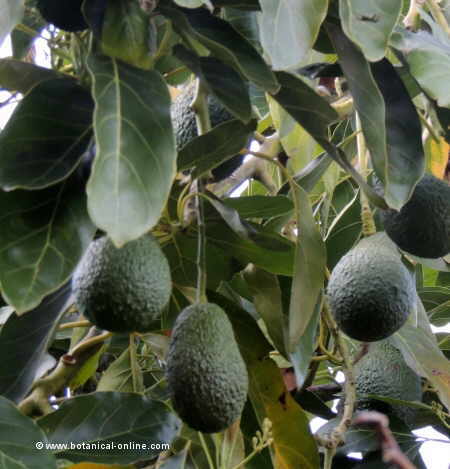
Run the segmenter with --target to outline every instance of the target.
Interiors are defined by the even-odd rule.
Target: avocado
[[[376,241],[376,237],[372,236],[361,241],[351,250],[341,258],[333,270],[328,283],[327,292],[330,309],[341,329],[350,337],[357,340],[370,342],[386,338],[398,330],[405,322],[409,314],[416,306],[416,292],[412,277],[397,254]]]
[[[389,237],[403,250],[411,254],[424,258],[436,258],[447,255],[450,251],[450,187],[446,182],[426,173],[417,185],[409,201],[403,206],[399,212],[391,209],[381,212],[381,218],[384,224],[384,228]]]
[[[60,29],[71,32],[79,31],[87,29],[88,27],[82,12],[82,6],[83,0],[38,0],[36,6],[42,17],[48,22]]]
[[[414,416],[414,408],[400,405],[392,405],[382,401],[365,397],[363,395],[374,394],[389,398],[410,401],[422,401],[421,379],[406,363],[400,351],[387,341],[380,341],[370,345],[368,353],[357,362],[354,368],[357,398],[356,409],[361,410],[375,410],[387,414],[391,413],[407,423],[411,421]]]
[[[172,122],[175,133],[178,151],[182,148],[194,138],[198,136],[195,114],[191,107],[194,96],[195,88],[195,82],[192,82],[184,88],[180,94],[175,99],[171,107]],[[211,170],[214,182],[218,182],[230,176],[243,162],[244,155],[237,154]],[[220,103],[214,96],[208,94],[208,105],[211,124],[212,128],[233,118],[233,117]]]
[[[244,407],[248,390],[248,377],[246,367],[235,339],[231,323],[223,310],[214,303],[192,305],[184,309],[178,317],[172,332],[167,361],[167,380],[173,406],[180,418],[192,428],[205,433],[212,433],[224,430],[240,417]]]
[[[92,242],[82,260],[73,277],[72,288],[76,304],[80,312],[94,324],[100,328],[115,332],[146,332],[152,329],[170,299],[172,285],[169,265],[158,243],[151,234],[146,234],[140,238],[130,242],[121,248],[116,248],[109,238],[103,237]]]

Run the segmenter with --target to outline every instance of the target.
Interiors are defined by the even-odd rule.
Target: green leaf
[[[94,124],[97,153],[87,187],[89,212],[96,225],[107,232],[117,246],[139,237],[149,230],[157,223],[168,198],[175,172],[176,150],[170,115],[170,97],[166,85],[158,72],[140,70],[119,62],[112,58],[89,55],[88,64],[93,80],[93,94],[96,106],[94,114]]]
[[[28,93],[34,86],[43,81],[58,78],[63,78],[68,79],[67,75],[65,75],[54,70],[38,66],[34,64],[13,59],[5,58],[0,60],[0,86],[10,91],[17,91],[23,94]]]
[[[311,192],[316,185],[321,179],[324,174],[329,167],[333,160],[332,160],[327,153],[322,153],[306,165],[302,170],[295,174],[293,178],[297,184],[301,186],[307,193]],[[279,190],[278,193],[283,194],[288,193],[290,189],[289,183],[285,183]]]
[[[238,119],[246,123],[250,121],[252,113],[251,104],[247,86],[239,74],[235,70],[214,57],[201,57],[190,51],[181,45],[176,45],[173,49],[173,54],[199,77],[209,90],[222,104],[226,109]]]
[[[328,0],[299,0],[295,1],[261,0],[262,14],[260,18],[260,28],[261,42],[275,70],[286,70],[295,68],[299,66],[311,50],[318,36],[320,27],[327,14],[328,6]]]
[[[293,245],[290,241],[274,233],[266,232],[252,225],[253,230],[250,239],[245,229],[240,236],[224,221],[219,222],[209,222],[207,225],[207,236],[208,244],[216,245],[226,252],[231,254],[241,264],[253,263],[271,273],[292,276],[294,250]],[[236,221],[237,225],[235,228],[243,227],[242,223]]]
[[[25,416],[19,411],[15,405],[4,397],[0,396],[0,460],[2,469],[56,469],[56,459],[44,446],[47,442],[46,436],[31,418]]]
[[[259,10],[260,6],[258,0],[211,0],[214,6],[226,7],[230,6],[231,7],[239,8],[245,10]]]
[[[368,3],[363,0],[339,0],[340,15],[343,29],[346,35],[356,44],[360,47],[365,57],[370,61],[374,61],[381,60],[385,55],[387,50],[389,39],[402,11],[402,0],[375,0]]]
[[[215,292],[208,292],[208,299],[223,307],[230,319],[243,357],[247,366],[249,377],[249,396],[260,426],[266,417],[271,420],[274,441],[272,446],[274,467],[289,469],[299,468],[310,469],[320,469],[319,456],[317,446],[309,428],[307,415],[286,390],[280,371],[274,362],[268,356],[272,348],[269,344],[253,319],[244,311],[231,302]]]
[[[75,390],[83,386],[95,373],[98,367],[100,358],[101,358],[107,347],[103,345],[93,354],[89,357],[77,371],[70,381],[68,386],[71,390]]]
[[[15,309],[18,315],[37,306],[46,295],[57,290],[71,275],[93,237],[95,229],[86,211],[86,197],[80,186],[70,180],[60,185],[37,192],[24,191],[0,192],[0,220],[4,229],[0,230],[0,282],[3,296]]]
[[[54,293],[46,297],[38,307],[24,315],[19,316],[15,313],[11,314],[1,329],[0,334],[0,354],[3,358],[0,364],[0,394],[17,403],[24,398],[30,389],[43,359],[53,339],[54,333],[61,317],[68,305],[71,290],[69,282]]]
[[[16,25],[21,20],[24,10],[24,2],[15,0],[1,0],[0,5],[0,46]]]
[[[263,320],[270,338],[278,351],[285,357],[289,357],[286,352],[284,334],[286,329],[287,321],[283,311],[283,307],[280,286],[277,277],[274,275],[250,265],[244,272],[244,277],[249,286],[251,292],[253,296],[253,303],[257,312],[258,312]]]
[[[102,52],[112,58],[119,59],[133,66],[145,69],[149,69],[152,62],[152,58],[150,54],[150,39],[151,29],[149,26],[149,17],[143,10],[138,2],[131,2],[128,0],[117,0],[113,2],[106,2],[106,8],[102,25],[102,31],[100,44]]]
[[[39,425],[47,435],[50,442],[58,443],[77,444],[85,443],[85,448],[80,447],[75,449],[61,450],[56,450],[55,454],[60,458],[66,458],[74,462],[84,461],[125,464],[140,460],[155,458],[164,448],[157,449],[150,448],[150,444],[165,444],[170,445],[179,432],[180,426],[180,420],[161,402],[155,401],[134,393],[106,392],[95,392],[97,393],[78,396],[65,401],[58,410],[38,420]],[[117,444],[135,443],[128,449],[118,449]],[[103,445],[103,449],[90,447],[89,443],[95,443]]]
[[[249,11],[238,9],[239,4],[235,7],[225,7],[223,12],[224,14],[224,19],[236,30],[243,36],[261,53],[261,48],[258,21],[258,11]],[[254,0],[258,6],[259,8],[258,0]]]
[[[17,28],[11,32],[11,41],[13,57],[20,60],[25,59],[33,43],[47,23],[41,16],[36,14],[36,11],[32,8],[36,5],[36,0],[25,0],[25,9],[21,24],[27,26],[30,30],[35,32],[35,34],[31,35],[22,31]]]
[[[202,6],[204,2],[202,1],[204,0],[174,0],[176,4],[177,4],[182,7],[191,8],[197,8]]]
[[[180,171],[195,167],[194,177],[198,177],[215,168],[224,162],[236,155],[247,146],[248,142],[256,127],[254,120],[247,125],[236,119],[232,119],[216,126],[206,133],[192,139],[181,149],[178,155],[177,165]]]
[[[328,268],[332,270],[344,254],[348,252],[356,243],[360,237],[362,228],[361,215],[361,207],[359,193],[354,187],[349,180],[345,180],[337,185],[333,192],[332,199],[330,203],[330,212],[329,220],[322,222],[327,228],[326,240]]]
[[[438,104],[443,107],[450,107],[450,88],[447,78],[450,71],[450,41],[446,38],[424,31],[412,32],[406,29],[398,27],[392,35],[390,44],[396,49],[402,52],[409,66],[409,70],[424,91],[431,97],[437,100]]]
[[[384,59],[371,65],[371,71],[385,102],[386,119],[385,123],[387,140],[387,160],[381,161],[376,160],[380,155],[372,155],[372,161],[376,172],[379,178],[384,181],[386,201],[392,206],[399,208],[409,200],[418,181],[423,177],[425,165],[424,149],[422,145],[422,129],[417,111],[402,80],[389,60]]]
[[[444,326],[450,321],[450,288],[444,287],[437,286],[433,287],[423,287],[417,291],[427,312],[430,321],[437,326]]]
[[[348,172],[363,189],[373,204],[382,208],[386,207],[384,200],[378,195],[374,191],[364,180],[355,169],[347,160],[344,153],[332,143],[328,140],[328,126],[338,120],[338,116],[335,110],[330,106],[326,100],[317,94],[301,79],[284,72],[278,72],[276,76],[281,85],[280,91],[272,96],[327,152],[340,166]]]
[[[223,203],[237,211],[242,218],[267,218],[289,213],[292,211],[294,206],[291,200],[285,196],[268,196],[257,195],[253,196],[232,197],[223,199]]]
[[[185,38],[193,37],[199,41],[202,45],[210,50],[214,56],[233,67],[248,79],[265,90],[273,92],[278,89],[278,83],[273,73],[254,47],[229,24],[218,17],[212,15],[205,9],[201,8],[193,10],[174,8],[160,4],[158,9],[173,22],[174,27],[181,36]]]
[[[98,383],[96,391],[109,391],[132,392],[134,391],[133,386],[133,381],[129,348],[126,348],[116,360],[109,365],[107,369],[102,375]]]
[[[195,287],[197,276],[197,232],[185,231],[176,233],[172,237],[171,242],[164,245],[163,249],[171,268],[172,281],[179,286],[184,286]],[[233,260],[228,249],[224,250],[219,246],[207,242],[206,245],[206,275],[208,288],[215,289],[220,285],[221,281],[230,279],[235,271],[233,264]]]
[[[322,307],[323,300],[322,295],[320,295],[312,315],[300,340],[295,344],[294,348],[290,351],[289,358],[294,368],[297,388],[301,388],[303,385],[308,374],[311,363],[311,359],[314,353],[316,346],[317,334],[317,330],[320,318],[320,314]]]
[[[76,167],[91,138],[91,129],[93,102],[90,93],[71,79],[53,79],[38,83],[20,102],[0,135],[0,184],[3,189],[10,190],[19,188],[32,189],[41,189],[54,184],[66,178]]]
[[[316,225],[307,193],[299,186],[295,186],[295,191],[293,195],[296,199],[297,223],[298,236],[297,236],[293,278],[289,311],[289,351],[293,352],[300,341],[315,311],[319,296],[324,284],[326,261],[326,248],[320,233]]]
[[[405,325],[397,332],[393,335],[391,339],[394,345],[399,348],[407,364],[418,374],[428,379],[431,384],[437,391],[441,401],[450,410],[450,363],[439,348],[431,329],[423,306],[418,308],[419,312],[419,327],[415,327],[411,321],[407,321]]]

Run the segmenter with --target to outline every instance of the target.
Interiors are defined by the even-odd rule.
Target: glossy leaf
[[[294,206],[292,202],[288,197],[282,196],[271,196],[271,197],[259,195],[253,196],[230,197],[222,200],[224,204],[236,210],[242,218],[267,218],[292,212]]]
[[[235,70],[214,57],[200,57],[198,56],[181,45],[176,45],[173,50],[173,54],[199,77],[209,90],[227,110],[237,118],[246,123],[250,121],[252,112],[250,100],[248,92],[248,87],[239,74]]]
[[[294,400],[286,389],[280,371],[274,362],[269,357],[271,347],[254,321],[247,313],[217,293],[208,292],[208,299],[223,307],[229,316],[242,354],[247,366],[249,377],[249,396],[260,426],[266,416],[272,423],[272,430],[274,441],[272,449],[274,467],[290,469],[298,468],[311,469],[319,469],[319,456],[317,447],[308,425],[308,419],[305,412]]]
[[[4,358],[0,363],[0,394],[17,403],[24,398],[29,391],[52,340],[55,331],[61,317],[69,303],[71,291],[69,282],[57,291],[44,299],[40,305],[25,315],[19,316],[15,313],[10,316],[0,331],[0,354]]]
[[[0,192],[0,222],[3,228],[0,232],[0,282],[3,295],[19,314],[36,307],[44,297],[58,289],[71,275],[93,237],[95,229],[86,211],[86,198],[80,186],[70,180],[60,185],[37,192],[22,191]]]
[[[75,168],[88,144],[91,137],[91,129],[93,102],[89,93],[72,79],[53,79],[38,83],[20,102],[0,136],[0,185],[5,190],[21,188],[30,189],[40,189],[54,184],[66,178]]]
[[[280,285],[276,276],[253,266],[249,266],[244,272],[244,277],[249,286],[250,291],[253,295],[253,303],[257,312],[259,313],[264,322],[269,336],[273,342],[276,348],[284,357],[288,357],[285,345],[285,334],[287,323],[287,318],[283,312],[283,308]]]
[[[315,221],[307,193],[300,186],[296,186],[293,195],[296,199],[297,221],[298,234],[296,244],[296,251],[294,263],[294,272],[289,310],[289,351],[293,352],[300,341],[314,313],[324,282],[326,262],[326,251],[324,243]]]
[[[34,64],[13,59],[8,58],[0,59],[0,86],[10,91],[17,91],[23,94],[28,93],[34,86],[43,81],[59,78],[64,78],[67,80],[67,76],[54,70],[38,66]]]
[[[410,72],[418,82],[420,86],[428,95],[437,100],[439,105],[445,107],[450,107],[450,85],[446,78],[450,72],[450,40],[441,36],[433,35],[425,31],[414,32],[401,28],[397,28],[391,38],[391,44],[395,49],[399,50],[403,53],[408,64]]]
[[[389,39],[401,13],[403,0],[375,0],[368,3],[363,0],[339,0],[340,15],[343,29],[346,35],[356,44],[360,47],[365,57],[370,61],[374,61],[381,60],[385,55],[388,45]]]
[[[36,443],[44,445],[47,441],[45,435],[32,419],[23,415],[14,404],[5,398],[0,396],[0,455],[1,467],[5,469],[56,469],[56,459],[51,453],[42,447],[36,447]]]
[[[200,8],[195,10],[177,9],[163,5],[159,5],[159,10],[173,22],[175,28],[179,34],[186,37],[191,36],[198,40],[201,44],[210,50],[214,56],[233,67],[240,72],[249,80],[264,89],[273,92],[278,88],[277,81],[273,73],[253,46],[224,20],[212,15],[205,9]]]
[[[161,402],[152,400],[140,395],[132,393],[108,392],[95,392],[97,393],[78,396],[65,401],[58,410],[38,420],[38,424],[45,432],[50,442],[79,444],[85,442],[85,448],[80,447],[73,449],[54,451],[58,458],[67,458],[74,462],[86,461],[122,464],[155,457],[164,449],[150,449],[150,444],[165,444],[170,445],[179,432],[180,422],[176,416],[170,412],[167,406]],[[128,449],[118,449],[117,445],[132,442],[136,444]],[[104,446],[107,450],[98,448],[89,448],[89,443],[94,443],[111,446]],[[147,444],[145,449],[139,445]]]
[[[24,2],[15,0],[0,0],[0,46],[5,39],[16,25],[18,23],[19,23],[22,17],[24,9]]]
[[[103,53],[109,56],[123,61],[133,66],[145,69],[149,69],[151,65],[150,42],[150,36],[149,17],[144,12],[138,2],[131,2],[127,0],[117,0],[113,2],[107,2],[102,26],[101,43],[101,49]]]
[[[186,170],[195,167],[195,178],[218,166],[232,157],[237,154],[247,146],[249,140],[255,129],[255,121],[252,121],[248,124],[244,124],[240,121],[236,119],[232,119],[216,126],[212,129],[204,134],[194,138],[185,145],[179,152],[177,163],[179,170]]]
[[[288,70],[299,66],[311,50],[317,38],[321,24],[326,17],[328,6],[328,0],[260,0],[262,14],[260,18],[260,33],[262,46],[269,57],[274,70]]]
[[[371,71],[385,102],[385,114],[387,146],[387,158],[384,162],[378,160],[379,154],[374,154],[371,159],[378,177],[384,181],[386,201],[392,206],[399,209],[409,200],[417,183],[423,176],[425,164],[424,151],[421,136],[422,130],[417,110],[413,103],[403,82],[392,65],[386,58],[371,65]]]
[[[170,116],[170,98],[167,87],[158,72],[140,70],[119,62],[111,58],[92,55],[88,58],[88,64],[93,80],[93,94],[96,104],[94,115],[94,124],[97,152],[91,175],[87,187],[89,212],[96,225],[107,232],[117,246],[139,237],[155,225],[167,200],[175,173],[176,151]]]

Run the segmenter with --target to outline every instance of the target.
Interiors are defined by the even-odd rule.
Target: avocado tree
[[[13,56],[0,59],[0,86],[19,102],[0,134],[0,467],[5,468],[133,468],[266,469],[426,468],[414,430],[429,426],[450,437],[450,336],[441,327],[450,323],[450,193],[448,168],[450,137],[450,8],[449,0],[149,0],[1,0],[0,39],[11,37]],[[50,67],[38,66],[35,59],[46,50]]]

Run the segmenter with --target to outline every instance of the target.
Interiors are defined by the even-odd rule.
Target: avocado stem
[[[201,195],[204,191],[204,183],[200,176],[196,181],[197,185],[196,208],[197,214],[198,236],[197,259],[197,286],[196,299],[197,303],[207,303],[206,289],[207,287],[206,266],[206,229],[204,221],[204,201]],[[195,93],[191,107],[195,111],[197,130],[199,136],[210,130],[211,126],[207,96],[207,91],[201,80],[197,78]]]
[[[357,141],[358,162],[361,175],[365,182],[367,179],[368,153],[364,136],[362,132],[362,127],[360,118],[358,112],[356,112],[356,131],[358,132],[356,137]],[[376,227],[368,198],[364,191],[361,188],[360,196],[361,210],[362,232],[363,236],[367,237],[376,233]]]

